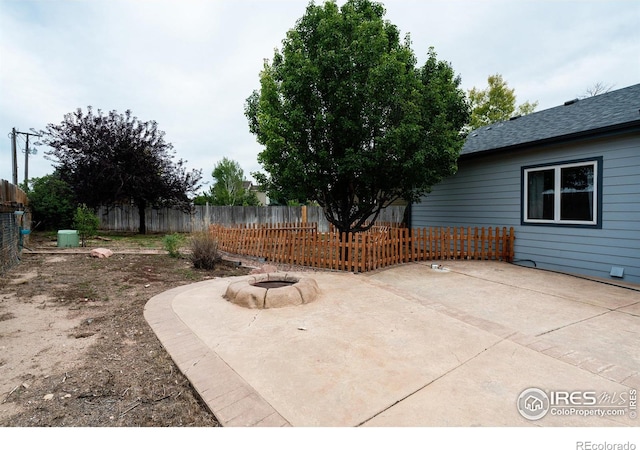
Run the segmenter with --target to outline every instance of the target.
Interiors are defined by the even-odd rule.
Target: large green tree
[[[488,77],[488,86],[484,89],[472,88],[469,92],[469,99],[471,107],[471,117],[469,125],[469,129],[476,129],[494,123],[507,120],[515,116],[529,114],[533,112],[539,103],[536,101],[532,103],[527,101],[516,107],[516,100],[515,89],[509,88],[507,83],[499,73]]]
[[[47,154],[54,162],[61,177],[72,189],[78,202],[96,208],[101,205],[108,206],[124,202],[132,202],[138,207],[140,219],[139,226],[140,233],[146,233],[145,208],[155,206],[172,206],[186,210],[190,209],[191,203],[189,196],[197,191],[201,173],[197,170],[187,172],[183,160],[174,161],[175,153],[171,144],[164,140],[165,133],[159,130],[155,121],[141,121],[128,110],[123,115],[111,110],[107,115],[88,107],[86,113],[80,109],[65,115],[61,124],[49,124],[43,133],[43,142],[53,148]]]
[[[328,220],[342,232],[358,232],[366,229],[384,207],[401,198],[411,202],[416,201],[441,179],[455,172],[457,158],[463,142],[461,129],[468,120],[468,106],[458,78],[449,64],[438,60],[432,48],[425,64],[419,68],[408,37],[402,40],[398,28],[385,19],[384,5],[367,0],[348,0],[341,8],[333,0],[318,6],[310,3],[304,15],[286,35],[281,51],[276,50],[272,61],[266,61],[260,76],[260,88],[247,99],[245,110],[251,131],[264,147],[258,158],[266,173],[255,174],[259,183],[268,187],[269,196],[318,201]]]

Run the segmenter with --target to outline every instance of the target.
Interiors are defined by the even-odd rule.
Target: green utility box
[[[79,236],[77,230],[59,230],[57,240],[57,247],[79,247]]]

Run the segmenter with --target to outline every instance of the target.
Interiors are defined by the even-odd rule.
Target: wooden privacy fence
[[[463,259],[512,261],[514,254],[514,229],[500,228],[456,227],[411,229],[387,226],[374,226],[368,232],[359,233],[319,232],[315,223],[291,223],[271,225],[245,225],[229,227],[213,224],[209,230],[216,238],[220,250],[235,254],[257,257],[280,264],[290,264],[318,268],[359,272],[365,272],[397,264],[418,261]]]
[[[5,211],[12,212],[18,209],[24,209],[24,207],[28,202],[27,194],[17,186],[3,179],[0,179],[0,210]]]
[[[24,242],[28,242],[28,235],[22,235],[23,228],[29,228],[30,220],[30,214],[27,207],[28,201],[27,194],[17,186],[5,180],[0,179],[0,274],[3,274],[19,262],[19,256]]]
[[[193,207],[191,213],[167,208],[155,209],[150,207],[145,211],[147,232],[156,233],[171,233],[176,232],[187,233],[207,230],[211,224],[218,224],[226,226],[233,226],[237,224],[273,224],[295,222],[316,222],[320,231],[328,231],[330,223],[326,220],[322,208],[318,206],[255,206],[257,207],[197,205]],[[100,207],[97,214],[100,220],[100,230],[135,232],[139,229],[139,213],[137,207],[128,204],[109,207]],[[404,219],[405,206],[390,206],[382,210],[378,218],[382,221],[398,223]]]

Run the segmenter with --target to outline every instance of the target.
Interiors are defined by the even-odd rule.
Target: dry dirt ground
[[[249,268],[230,263],[222,263],[213,271],[195,270],[187,259],[171,258],[165,254],[137,254],[135,249],[129,254],[116,253],[111,258],[99,259],[87,255],[68,252],[34,254],[23,252],[21,263],[0,277],[0,427],[128,427],[151,426],[174,427],[187,426],[206,427],[218,425],[215,418],[202,403],[161,345],[143,317],[143,307],[152,296],[174,287],[213,278],[248,274]],[[54,236],[30,236],[29,249],[57,251]],[[104,247],[122,251],[123,240],[89,242],[90,247]],[[161,239],[157,238],[157,248],[162,248]]]

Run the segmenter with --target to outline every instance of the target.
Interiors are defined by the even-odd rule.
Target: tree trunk
[[[349,255],[349,248],[345,246],[342,246],[346,244],[345,240],[347,239],[349,231],[349,227],[345,228],[347,229],[339,228],[338,227],[339,238],[341,245],[340,250],[340,256],[341,260],[346,261],[344,262],[348,261]]]
[[[137,203],[138,204],[139,216],[139,234],[146,234],[146,218],[145,214],[146,210],[146,201],[142,200]]]

